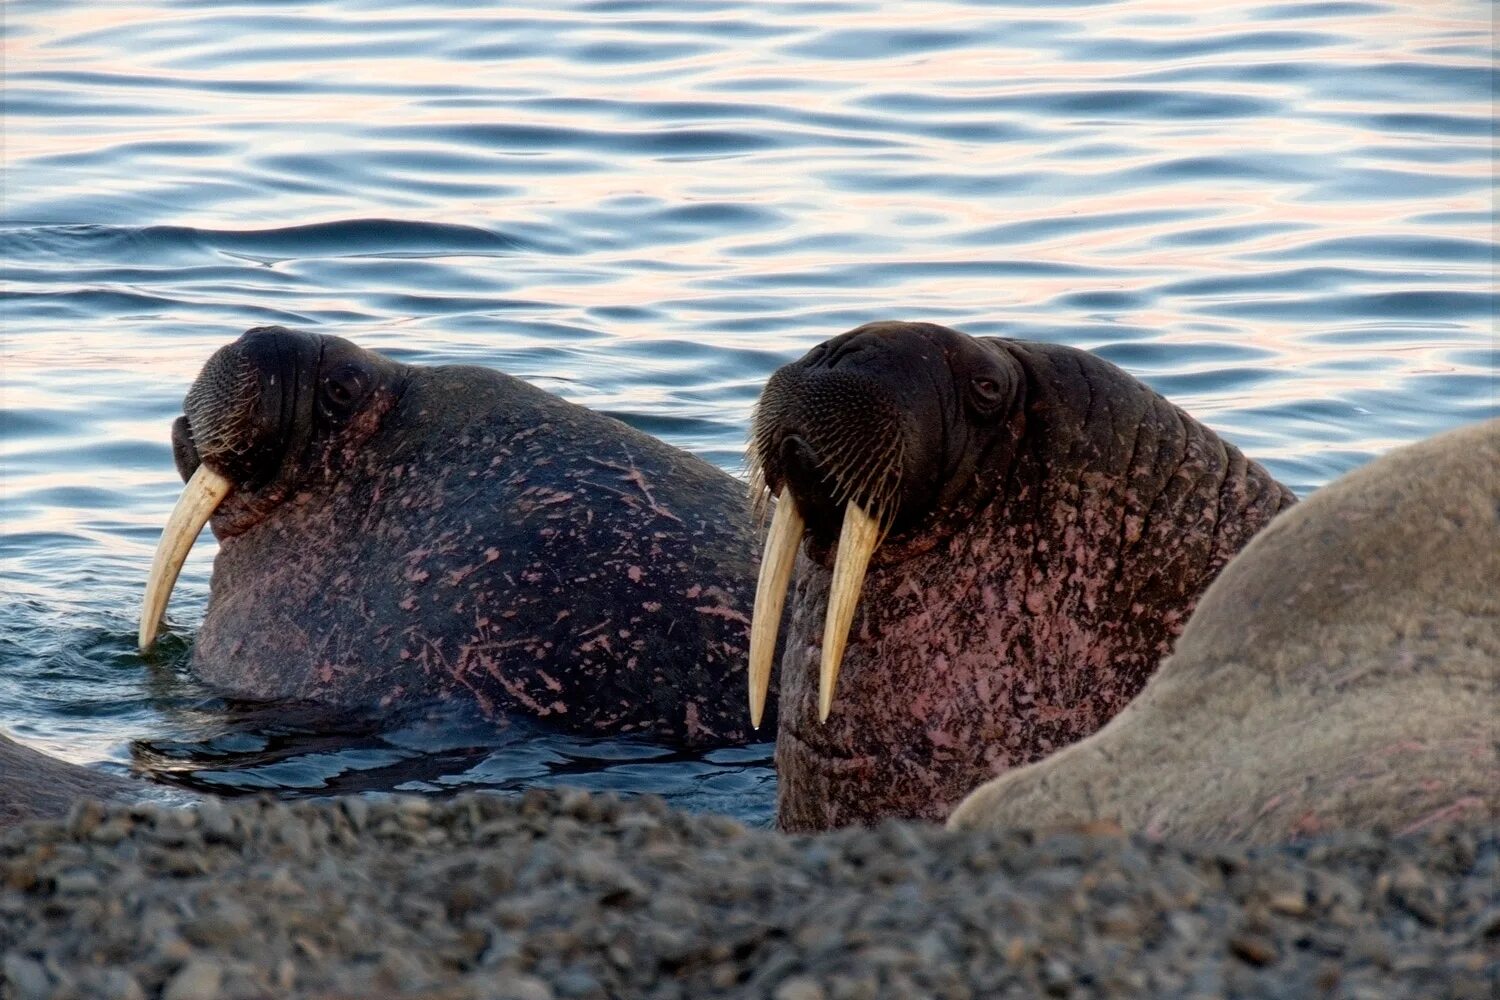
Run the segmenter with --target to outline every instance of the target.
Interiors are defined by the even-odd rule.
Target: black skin
[[[194,644],[193,669],[204,679],[239,696],[373,706],[437,699],[467,701],[500,722],[513,713],[531,714],[573,731],[641,735],[693,745],[735,744],[755,739],[746,708],[745,654],[759,548],[740,481],[647,435],[495,371],[471,366],[420,367],[399,364],[335,337],[273,327],[251,330],[207,363],[174,427],[174,454],[184,479],[204,462],[236,484],[210,523],[220,542],[208,612]]]

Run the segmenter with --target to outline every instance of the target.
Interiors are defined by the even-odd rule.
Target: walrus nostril
[[[798,478],[805,480],[814,478],[821,463],[811,444],[801,435],[791,434],[782,439],[779,458],[784,475],[787,479]]]
[[[174,464],[184,481],[190,478],[201,464],[201,458],[196,447],[191,426],[186,416],[179,416],[173,423],[171,437]]]

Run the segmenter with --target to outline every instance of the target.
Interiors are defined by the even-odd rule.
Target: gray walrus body
[[[1380,827],[1404,833],[1445,821],[1492,822],[1500,815],[1500,504],[1500,421],[1491,421],[1400,449],[1318,491],[1259,535],[1208,590],[1174,651],[1137,700],[1101,732],[1047,760],[1002,776],[971,794],[950,818],[953,828],[1033,826],[1111,820],[1129,829],[1178,838],[1271,842],[1339,829]]]
[[[335,337],[264,327],[250,332],[212,357],[194,384],[174,429],[175,460],[192,493],[207,474],[220,488],[208,503],[219,544],[207,614],[195,640],[191,669],[222,690],[249,697],[370,705],[422,699],[463,699],[495,717],[521,712],[581,732],[636,733],[701,745],[741,742],[751,735],[743,700],[749,600],[757,558],[741,483],[707,463],[629,427],[492,370],[465,366],[404,366]],[[143,617],[142,646],[149,645],[155,617]]]
[[[806,544],[797,558],[782,673],[782,713],[777,745],[780,826],[795,831],[871,822],[888,815],[942,820],[967,791],[1003,770],[1039,759],[1098,729],[1142,688],[1217,570],[1294,497],[1259,466],[1149,388],[1102,359],[1068,347],[973,337],[927,324],[880,323],[835,338],[773,375],[758,405],[752,436],[752,468],[779,499],[762,572],[776,574],[778,547],[796,546],[805,519]],[[873,554],[840,668],[830,602],[839,568],[858,547],[862,509]],[[830,712],[831,678],[839,680],[837,707]]]
[[[26,820],[62,817],[79,799],[130,801],[137,797],[139,786],[135,783],[110,774],[58,760],[24,746],[0,733],[0,829]]]

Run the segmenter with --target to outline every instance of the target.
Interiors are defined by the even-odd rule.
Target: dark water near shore
[[[680,805],[763,820],[775,794],[768,746],[696,757],[631,741],[587,742],[421,716],[330,731],[327,721],[222,704],[181,670],[205,598],[213,547],[207,535],[191,558],[170,610],[176,637],[149,663],[134,653],[135,615],[151,550],[178,489],[167,434],[188,383],[210,351],[248,326],[276,322],[336,332],[414,363],[473,362],[501,368],[738,470],[748,410],[767,374],[820,340],[872,318],[907,318],[1091,348],[1151,382],[1304,492],[1394,446],[1496,413],[1491,5],[1463,0],[1288,2],[729,2],[725,0],[601,0],[479,11],[458,3],[13,2],[7,5],[0,374],[0,727],[59,757],[144,768],[218,790],[430,789],[560,783],[664,792]]]

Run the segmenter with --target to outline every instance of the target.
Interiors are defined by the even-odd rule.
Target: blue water
[[[1091,348],[1151,382],[1304,492],[1394,446],[1497,413],[1490,5],[1482,0],[916,2],[635,0],[509,5],[492,13],[438,0],[323,3],[12,0],[6,7],[3,366],[0,431],[0,727],[55,755],[196,787],[293,793],[567,783],[662,792],[681,805],[765,821],[775,789],[768,746],[694,757],[637,742],[568,740],[523,726],[502,730],[434,717],[326,723],[219,702],[184,674],[185,652],[205,601],[213,545],[197,548],[171,605],[176,634],[151,662],[134,654],[135,615],[151,550],[178,489],[167,434],[188,383],[210,351],[251,325],[274,322],[332,331],[410,362],[491,364],[739,470],[748,410],[768,373],[817,342],[867,320],[901,317]]]

